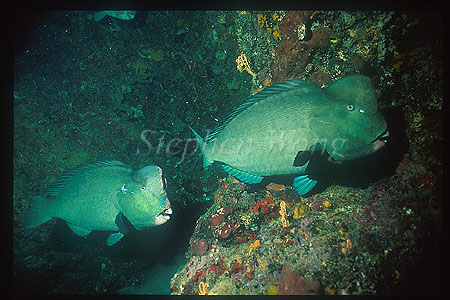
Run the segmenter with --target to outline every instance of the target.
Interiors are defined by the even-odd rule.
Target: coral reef
[[[313,30],[311,38],[305,41],[306,33],[306,28],[314,17],[315,14],[311,11],[288,11],[280,23],[279,28],[281,41],[275,52],[275,58],[271,66],[273,81],[274,83],[290,79],[300,79],[304,78],[303,72],[309,57],[316,49],[320,49],[326,47],[329,43],[329,38],[331,34],[329,29],[325,27],[318,27]]]
[[[192,246],[192,249],[194,253],[199,255],[202,256],[204,255],[209,248],[209,246],[208,242],[204,239],[200,239],[200,240],[194,242]]]
[[[278,295],[313,295],[317,294],[318,290],[318,283],[307,279],[301,278],[298,274],[298,272],[292,270],[288,264],[284,264],[281,271],[280,280],[278,288]]]
[[[242,224],[236,232],[232,240],[214,238],[214,233],[206,226],[202,225],[193,235],[193,241],[199,236],[209,236],[213,241],[211,249],[206,255],[207,261],[203,267],[206,282],[211,286],[225,280],[240,294],[280,294],[317,294],[321,285],[326,294],[344,294],[375,293],[375,286],[373,282],[382,266],[396,257],[391,252],[406,254],[410,251],[416,252],[414,239],[400,243],[396,242],[399,230],[406,236],[411,236],[411,230],[407,229],[412,213],[396,207],[394,199],[404,196],[398,194],[396,185],[388,186],[381,184],[364,190],[354,188],[335,186],[330,187],[323,192],[307,198],[296,196],[291,187],[285,187],[281,194],[275,197],[267,189],[265,193],[257,193],[253,199],[244,191],[238,201],[239,205],[227,216],[228,220],[236,220],[236,224]],[[185,274],[182,267],[171,283],[175,294],[198,293],[193,289],[183,290],[183,286],[191,286],[189,276],[193,271]],[[225,193],[199,221],[208,224],[210,216],[217,213],[220,202],[232,203],[233,193]],[[230,175],[222,184],[231,191],[236,190],[239,184]],[[285,218],[289,220],[289,226],[284,227],[282,219],[271,215],[275,212],[278,216],[283,209],[277,209],[280,205],[286,209]],[[392,272],[401,274],[399,264]],[[244,201],[249,209],[245,212]],[[225,190],[219,187],[220,194]],[[255,228],[250,230],[244,228]]]
[[[314,293],[335,295],[382,294],[437,294],[443,291],[443,157],[443,47],[442,16],[436,11],[384,11],[163,11],[139,12],[135,20],[93,22],[85,11],[51,12],[30,33],[30,39],[14,56],[14,116],[13,190],[14,288],[22,294],[57,293],[68,294],[115,293],[125,286],[132,286],[137,293],[149,292],[138,287],[148,269],[179,254],[187,257],[170,281],[170,290],[173,295],[227,294],[256,295],[290,293]],[[249,186],[226,174],[216,163],[204,171],[189,125],[203,135],[222,121],[249,96],[272,84],[289,79],[307,79],[324,87],[347,74],[362,73],[370,78],[375,88],[380,110],[386,117],[391,136],[384,149],[370,157],[330,168],[335,172],[313,174],[324,177],[312,194],[300,198],[291,187],[289,178],[271,178],[256,186]],[[64,224],[54,220],[33,230],[24,230],[23,223],[33,195],[40,193],[65,170],[85,162],[112,159],[130,163],[134,169],[152,163],[163,167],[169,197],[175,208],[174,217],[158,236],[151,231],[127,237],[116,248],[106,248],[103,242],[107,233],[95,232],[85,238],[74,236]]]

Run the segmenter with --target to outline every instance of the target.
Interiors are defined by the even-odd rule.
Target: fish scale
[[[104,230],[112,230],[116,227],[114,221],[115,217],[120,210],[120,208],[114,197],[103,197],[110,192],[101,191],[91,187],[104,185],[104,176],[108,176],[109,180],[108,185],[113,193],[120,191],[121,185],[125,182],[129,181],[129,171],[132,170],[128,167],[112,166],[107,168],[107,172],[103,172],[93,169],[78,175],[75,180],[71,181],[70,189],[64,189],[59,196],[61,200],[54,203],[52,216],[63,219],[70,223],[89,229]],[[80,198],[78,194],[81,191],[85,191],[84,197]],[[91,214],[90,211],[98,211],[98,214]],[[81,199],[76,202],[71,201],[75,198]],[[103,198],[103,201],[98,201],[98,198]]]
[[[215,160],[222,162],[241,170],[253,173],[255,175],[263,176],[285,174],[288,172],[293,172],[302,171],[302,167],[294,167],[292,164],[295,155],[299,151],[298,146],[291,152],[296,152],[289,157],[293,157],[290,163],[286,153],[282,151],[282,147],[288,150],[293,148],[296,141],[295,137],[301,135],[301,129],[307,127],[307,120],[304,118],[297,118],[293,119],[288,123],[285,121],[289,115],[299,115],[308,111],[310,105],[306,104],[302,110],[295,102],[289,102],[272,97],[264,106],[256,104],[249,108],[233,120],[228,125],[216,139],[218,143],[226,143],[227,139],[239,131],[243,131],[239,138],[243,140],[245,145],[242,151],[243,156],[236,152],[228,153],[219,153],[215,154]],[[314,100],[307,97],[309,93],[306,93],[304,98],[300,100],[304,102],[313,102]],[[276,142],[281,139],[283,134],[285,135],[285,144]],[[272,160],[271,164],[264,163],[265,160]],[[276,112],[273,114],[266,114],[266,111]],[[260,115],[264,116],[261,121],[258,120]],[[279,102],[286,103],[282,107]],[[288,137],[293,135],[293,139]]]
[[[204,139],[191,128],[200,144],[203,154],[204,167],[214,162],[221,163],[225,171],[246,183],[258,183],[266,176],[281,175],[297,175],[292,185],[300,195],[310,191],[318,181],[309,178],[308,165],[314,151],[325,151],[336,161],[350,160],[371,154],[383,146],[387,135],[386,122],[378,110],[378,105],[370,78],[356,74],[341,78],[324,89],[314,83],[301,80],[289,80],[269,87],[245,101]]]
[[[60,178],[47,188],[43,197],[37,196],[33,197],[32,205],[27,215],[25,228],[34,228],[46,222],[52,218],[59,218],[65,220],[70,228],[77,234],[81,236],[86,236],[93,230],[100,230],[119,231],[110,235],[107,241],[107,245],[112,245],[122,238],[125,234],[138,230],[162,224],[169,220],[172,212],[168,198],[163,186],[162,170],[158,166],[151,165],[135,171],[127,165],[117,161],[103,161],[96,163],[80,166],[63,174]]]

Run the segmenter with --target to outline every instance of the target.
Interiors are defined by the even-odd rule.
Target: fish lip
[[[165,199],[166,205],[166,206],[157,216],[157,217],[161,216],[165,219],[167,220],[170,219],[170,215],[172,215],[173,211],[172,211],[170,203],[168,199],[168,198]]]
[[[387,139],[390,135],[390,134],[387,128],[385,130],[372,141],[370,142],[371,144],[375,143],[379,140],[385,143],[387,143]]]
[[[171,216],[173,212],[171,208],[169,207],[170,208],[166,208],[161,212],[157,215],[158,216],[156,217],[161,216],[164,218],[168,217],[166,218],[170,219],[170,214]]]

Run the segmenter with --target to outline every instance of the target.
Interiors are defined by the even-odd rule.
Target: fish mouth
[[[167,197],[165,200],[166,204],[166,205],[163,211],[159,213],[156,217],[166,221],[168,221],[173,212],[171,208],[170,202]]]
[[[389,132],[387,129],[384,131],[373,140],[370,144],[372,145],[373,149],[372,149],[374,152],[377,151],[386,145],[387,141],[387,139],[389,136]]]
[[[380,142],[387,143],[388,140],[386,139],[388,138],[390,134],[387,128],[385,131],[384,131],[379,135],[372,141],[371,140],[372,145],[374,143]]]
[[[157,217],[161,217],[166,220],[169,220],[171,215],[173,214],[171,213],[173,213],[171,208],[169,207],[170,208],[166,208],[161,212],[157,215]]]

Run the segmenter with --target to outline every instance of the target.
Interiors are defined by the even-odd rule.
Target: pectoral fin
[[[307,163],[312,159],[314,153],[320,152],[324,152],[325,150],[321,144],[317,143],[312,145],[309,149],[304,151],[299,151],[296,156],[293,163],[293,166],[303,166]]]
[[[122,233],[118,232],[116,233],[114,233],[110,234],[106,242],[107,245],[110,246],[111,246],[117,243],[124,235]]]
[[[132,232],[136,231],[136,229],[133,225],[128,219],[122,212],[119,212],[116,217],[115,220],[115,222],[121,234],[126,235]]]
[[[67,224],[72,231],[79,236],[85,237],[86,236],[91,232],[91,230],[80,227],[73,224],[67,223]]]
[[[106,242],[107,246],[111,246],[117,243],[120,239],[126,235],[130,234],[132,232],[136,231],[136,229],[133,225],[128,219],[122,212],[120,212],[116,215],[115,222],[119,230],[119,232],[114,233],[110,234]]]
[[[306,164],[311,158],[312,154],[311,151],[307,150],[308,151],[299,151],[296,156],[294,160],[293,166],[302,166]]]
[[[307,193],[312,190],[317,183],[317,181],[309,178],[307,175],[302,175],[294,178],[293,183],[293,187],[299,195],[303,195]]]

